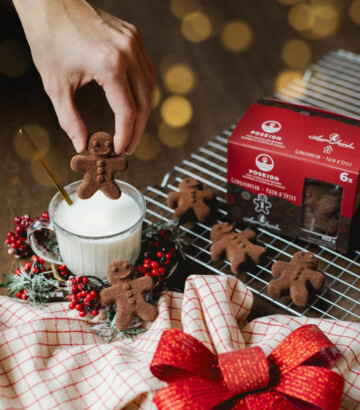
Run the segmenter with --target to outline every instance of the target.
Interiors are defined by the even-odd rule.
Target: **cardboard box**
[[[347,252],[350,246],[355,244],[350,241],[354,231],[359,229],[358,219],[360,196],[360,121],[314,108],[287,103],[271,99],[262,99],[251,106],[236,126],[228,143],[228,214],[230,219],[243,225],[252,225],[337,250],[341,252]]]

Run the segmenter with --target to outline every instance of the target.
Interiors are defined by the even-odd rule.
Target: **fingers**
[[[114,148],[115,153],[119,154],[125,151],[126,147],[128,146],[133,135],[134,126],[137,115],[137,107],[131,91],[126,73],[119,73],[118,76],[111,77],[103,84],[103,88],[110,106],[115,115],[115,125]]]
[[[62,87],[58,85],[53,87],[45,86],[45,89],[52,102],[58,118],[61,127],[68,135],[72,141],[76,151],[79,153],[83,152],[86,148],[87,144],[87,128],[77,108],[73,89],[69,85]]]

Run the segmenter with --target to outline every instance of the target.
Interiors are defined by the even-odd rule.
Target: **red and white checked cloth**
[[[360,323],[355,323],[284,316],[279,315],[260,318],[247,324],[246,318],[251,308],[253,299],[252,294],[243,283],[231,276],[190,276],[187,281],[184,294],[170,292],[162,296],[159,302],[159,316],[146,332],[133,340],[119,340],[107,344],[89,328],[96,321],[77,317],[77,312],[67,310],[67,303],[54,303],[42,309],[35,309],[21,301],[5,297],[0,297],[0,408],[60,409],[118,409],[124,407],[150,409],[156,408],[152,402],[153,392],[166,385],[151,375],[149,368],[162,331],[169,328],[181,328],[199,340],[216,354],[245,347],[261,346],[267,356],[289,333],[304,324],[316,324],[340,350],[342,357],[332,369],[346,378],[342,404],[343,409],[360,409]]]

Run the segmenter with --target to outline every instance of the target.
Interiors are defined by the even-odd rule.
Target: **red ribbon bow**
[[[318,409],[333,410],[339,408],[344,385],[343,377],[330,370],[341,354],[316,325],[306,325],[292,331],[267,358],[260,347],[248,348],[223,354],[215,355],[195,338],[177,329],[166,330],[163,333],[151,364],[150,369],[154,376],[171,384],[155,393],[154,401],[159,409],[210,409],[221,405],[221,409],[229,408],[238,409]]]

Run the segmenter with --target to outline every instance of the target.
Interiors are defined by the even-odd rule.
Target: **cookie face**
[[[90,135],[88,143],[88,152],[93,155],[98,156],[107,156],[111,155],[114,151],[113,152],[113,147],[112,136],[109,134],[105,132],[97,132]]]
[[[316,269],[318,262],[314,254],[310,252],[300,251],[293,255],[292,260],[295,263],[299,263],[300,265],[309,269]]]
[[[220,240],[223,236],[231,232],[233,232],[233,227],[230,223],[224,222],[225,223],[221,223],[214,225],[210,233],[210,238],[212,242]]]
[[[108,264],[106,275],[110,283],[113,284],[117,283],[124,279],[129,278],[134,274],[134,269],[133,267],[128,261],[124,260],[120,260],[114,262],[109,265]]]
[[[180,190],[188,189],[192,189],[194,188],[198,189],[202,189],[202,183],[193,178],[189,177],[186,177],[180,182],[179,187]]]

